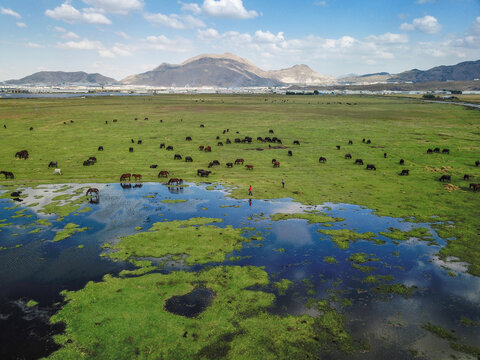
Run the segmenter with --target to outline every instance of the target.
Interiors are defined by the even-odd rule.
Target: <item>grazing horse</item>
[[[473,183],[470,183],[469,186],[470,189],[474,189],[477,184]]]
[[[245,165],[247,171],[248,170],[253,170],[253,167],[255,166],[251,165]]]
[[[35,128],[32,127],[30,127],[30,131],[31,131]]]
[[[437,147],[433,149],[434,154],[435,153],[439,153],[440,152],[440,148]]]
[[[18,152],[15,155],[15,157],[17,157],[21,159],[26,159],[30,156],[29,155],[27,150],[22,150]]]
[[[134,139],[131,139],[131,143],[135,143]]]
[[[132,177],[133,175],[135,181],[140,180],[142,179],[142,175],[140,174],[132,174]]]
[[[470,175],[466,174],[464,174],[463,179],[464,180],[469,180],[470,179]]]
[[[475,160],[475,165],[477,168],[480,164],[480,161],[478,160],[476,162]]]
[[[300,142],[298,140],[294,140],[293,143],[295,145],[300,145]]]
[[[54,175],[62,175],[61,169],[57,168],[55,168],[53,172]]]
[[[403,169],[399,175],[402,176],[408,176],[409,174],[409,169]]]
[[[223,143],[222,142],[218,142],[217,145],[218,146],[223,146]]]
[[[129,152],[133,152],[134,151],[133,147],[130,147],[129,150]]]
[[[270,129],[269,132],[271,134],[275,133],[274,132],[274,130]]]
[[[88,157],[90,158],[86,161],[89,161],[93,163],[94,165],[97,161],[96,157]]]
[[[276,159],[272,159],[271,163],[274,164],[277,160]]]
[[[192,138],[189,136],[187,136],[185,140],[188,141],[192,141]]]
[[[365,143],[366,141],[365,137],[364,139],[363,137],[362,142]]]
[[[449,181],[451,180],[451,176],[449,175],[443,175],[439,178],[439,181],[445,182],[443,181]]]
[[[442,154],[450,154],[450,150],[446,148],[442,150]]]
[[[239,138],[235,138],[234,141],[236,143],[241,143],[241,139]]]
[[[202,124],[199,126],[202,128],[204,128],[204,125]]]
[[[351,154],[347,153],[348,154],[345,154],[344,158],[347,159],[352,159],[352,158]]]
[[[375,165],[371,164],[367,164],[366,169],[367,170],[374,170],[375,172],[376,168]]]
[[[280,167],[280,162],[278,161],[276,161],[273,165],[274,168],[276,168]]]
[[[118,120],[117,119],[113,119],[113,121],[115,124]]]
[[[243,158],[239,158],[235,160],[235,165],[242,164],[242,165],[244,164],[244,160]]]
[[[231,144],[231,140],[227,138],[226,140],[226,144]]]
[[[48,166],[49,168],[54,167],[52,168],[57,168],[58,166],[57,161],[50,161],[49,165]]]
[[[185,162],[193,162],[193,160],[191,156],[186,156],[185,158]]]
[[[340,145],[336,145],[336,149],[339,150],[341,149],[341,146]]]
[[[387,153],[384,153],[384,158],[387,158]]]
[[[154,169],[158,167],[158,165],[156,164],[152,164],[154,165],[150,165],[150,168]]]
[[[197,172],[197,176],[208,177],[211,172],[211,171],[204,170],[202,169],[198,169]]]
[[[174,160],[182,160],[182,156],[179,154],[175,154],[174,156]]]
[[[293,156],[293,154],[291,150],[288,151],[288,156]]]
[[[173,146],[170,145],[166,147],[166,150],[169,151],[173,151],[174,150]]]
[[[142,140],[138,140],[137,143],[138,144],[142,144]]]
[[[14,179],[14,174],[12,172],[4,171],[0,171],[0,174],[3,174],[5,177],[5,179],[11,178],[9,179]]]
[[[427,148],[427,154],[432,154],[433,152],[433,150],[429,148],[428,150]]]
[[[159,179],[161,177],[167,178],[169,174],[169,172],[165,170],[163,170],[159,172],[158,175]]]
[[[480,184],[471,183],[469,187],[472,189],[476,192],[476,191],[480,191]]]
[[[180,181],[180,179],[176,178],[171,178],[167,183],[167,185],[178,185]]]
[[[356,165],[363,165],[364,163],[362,159],[356,159],[355,162]]]
[[[233,167],[233,163],[229,162],[227,163],[226,164],[227,168],[232,168]]]
[[[198,149],[200,150],[198,151],[203,151],[204,150],[204,146],[202,145],[200,145]]]
[[[324,163],[328,160],[326,158],[322,156],[323,157],[319,157],[319,163]]]
[[[103,146],[99,146],[98,149],[98,151],[103,151],[104,150]]]
[[[353,141],[351,140],[349,140],[348,144],[351,145],[353,145]]]
[[[165,148],[165,143],[161,143],[160,145],[160,149]]]
[[[216,140],[219,140],[221,138],[218,136],[216,136]]]
[[[369,138],[366,142],[366,144],[371,144],[371,140]]]
[[[212,151],[210,146],[206,146],[204,149],[205,152],[211,152]]]
[[[400,165],[404,165],[404,159],[400,159],[399,163]]]
[[[124,173],[126,174],[122,174],[120,178],[120,180],[121,182],[127,180],[127,178],[130,182],[131,176],[131,174],[129,173]]]

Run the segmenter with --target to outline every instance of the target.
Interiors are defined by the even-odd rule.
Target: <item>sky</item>
[[[82,71],[101,74],[120,80],[127,76],[151,70],[162,63],[178,64],[198,54],[229,52],[245,58],[266,71],[290,67],[296,64],[306,64],[319,73],[337,77],[349,74],[364,74],[382,72],[397,73],[415,68],[425,70],[438,65],[452,65],[460,62],[480,59],[480,0],[225,0],[0,0],[0,80],[18,79],[38,71]]]

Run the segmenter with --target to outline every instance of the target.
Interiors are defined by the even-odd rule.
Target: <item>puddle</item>
[[[133,265],[99,256],[106,251],[102,246],[125,236],[148,230],[154,223],[172,220],[185,220],[195,217],[219,218],[224,220],[214,226],[242,228],[246,238],[263,238],[244,243],[241,249],[229,254],[223,265],[250,265],[264,267],[272,283],[286,279],[294,283],[280,294],[274,286],[262,290],[276,293],[277,300],[272,312],[278,314],[316,314],[307,305],[310,299],[333,299],[336,303],[347,302],[351,305],[344,308],[354,337],[367,341],[370,345],[370,351],[349,356],[353,359],[409,358],[410,351],[416,351],[422,358],[436,359],[445,342],[420,329],[423,324],[430,322],[455,331],[457,337],[467,344],[479,344],[478,327],[463,326],[460,321],[463,317],[476,321],[480,320],[480,279],[465,273],[466,265],[453,259],[441,260],[435,255],[445,243],[428,224],[416,224],[402,219],[377,216],[374,211],[356,205],[327,203],[317,206],[306,206],[287,199],[264,200],[232,199],[222,187],[208,185],[177,187],[169,187],[156,183],[145,183],[140,186],[123,187],[119,184],[81,184],[43,185],[36,188],[22,188],[23,201],[19,204],[9,199],[0,199],[0,291],[0,358],[17,358],[34,359],[48,355],[56,347],[50,337],[63,329],[48,325],[45,314],[53,314],[62,300],[60,291],[81,289],[89,281],[100,281],[105,274],[117,275],[120,271],[136,269]],[[70,215],[60,218],[42,213],[42,208],[58,196],[70,195],[86,187],[100,188],[99,203],[84,203]],[[196,317],[210,304],[214,296],[210,289],[197,288],[191,293],[167,300],[166,309],[182,316]],[[270,215],[276,213],[302,213],[311,212],[343,220],[324,223],[313,223],[300,219],[272,221]],[[188,266],[182,257],[175,259],[147,259],[155,265],[167,261],[159,271],[165,273],[177,270],[196,271],[219,263]],[[345,249],[340,248],[329,232],[323,233],[318,230],[349,230],[362,234],[370,232],[375,235],[370,239],[353,239]],[[389,228],[407,231],[425,227],[432,238],[425,241],[413,237],[400,241],[388,238]],[[53,242],[54,236],[72,222],[86,231],[74,233],[63,241]],[[390,284],[399,284],[414,291],[408,297],[380,291]],[[33,311],[24,306],[30,299],[39,303]],[[440,355],[457,354],[447,347]],[[341,354],[330,358],[343,358]]]
[[[178,296],[174,296],[168,299],[165,304],[165,310],[174,314],[191,318],[195,318],[208,308],[211,304],[216,294],[213,290],[206,288],[202,288],[198,287],[189,293],[184,295]]]

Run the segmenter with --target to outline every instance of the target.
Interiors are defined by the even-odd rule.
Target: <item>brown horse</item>
[[[229,162],[227,163],[226,164],[227,168],[232,168],[233,167],[233,163]]]
[[[163,170],[159,172],[158,175],[159,178],[162,177],[166,178],[167,176],[168,178],[169,172],[165,170]]]
[[[240,158],[239,158],[235,160],[235,165],[242,164],[243,166],[244,160],[245,159]]]
[[[86,196],[90,196],[95,195],[95,197],[98,197],[99,195],[99,190],[96,188],[89,188],[86,193]]]
[[[204,149],[205,152],[211,152],[212,151],[210,146],[206,146]]]
[[[253,170],[254,166],[252,165],[246,165],[245,164],[246,170]]]
[[[142,179],[142,175],[140,174],[132,174],[132,175],[136,181],[139,180],[141,180]]]
[[[278,168],[280,166],[280,162],[278,161],[276,161],[273,165],[274,168]]]
[[[198,149],[200,150],[198,151],[203,151],[204,150],[204,146],[202,145],[200,145]]]
[[[328,160],[324,157],[320,157],[319,160],[320,163],[324,163]]]
[[[126,174],[122,174],[120,178],[121,183],[123,181],[124,181],[128,179],[129,182],[131,178],[131,174],[129,173],[124,173]]]
[[[15,155],[16,159],[18,156],[18,158],[23,159],[27,159],[29,156],[29,154],[27,150],[22,150],[18,152]]]

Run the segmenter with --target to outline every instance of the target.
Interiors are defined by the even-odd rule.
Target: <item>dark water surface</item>
[[[272,282],[288,279],[294,283],[284,295],[277,294],[277,303],[271,311],[280,314],[317,314],[306,305],[309,298],[322,299],[335,295],[338,302],[348,298],[352,305],[345,308],[349,327],[355,338],[366,340],[371,346],[371,351],[348,357],[362,359],[403,359],[411,357],[412,351],[418,351],[420,358],[437,359],[449,358],[453,352],[446,342],[421,329],[421,325],[430,322],[453,331],[461,343],[479,346],[480,342],[480,327],[462,325],[460,321],[463,317],[480,321],[480,279],[465,273],[465,264],[453,261],[446,263],[434,256],[445,242],[431,229],[435,243],[413,239],[397,242],[379,235],[384,244],[363,240],[352,242],[347,250],[339,249],[328,235],[317,233],[318,229],[350,229],[360,233],[386,231],[390,227],[408,230],[418,227],[431,228],[430,224],[415,224],[401,219],[377,216],[372,210],[348,204],[326,204],[315,207],[304,206],[289,199],[264,200],[231,199],[221,187],[208,191],[205,185],[172,189],[158,183],[147,183],[139,187],[124,189],[118,184],[96,184],[100,191],[100,203],[87,204],[93,211],[71,214],[60,221],[36,211],[42,204],[31,208],[24,204],[47,201],[47,195],[62,185],[47,185],[23,191],[29,196],[18,208],[12,209],[17,204],[8,199],[0,199],[0,224],[13,223],[0,229],[0,247],[8,248],[0,251],[0,359],[35,359],[47,355],[56,348],[50,334],[62,331],[62,327],[48,325],[48,318],[59,308],[62,298],[59,291],[80,289],[89,281],[99,281],[106,273],[117,274],[124,269],[133,269],[131,265],[98,256],[103,252],[102,245],[137,232],[136,227],[147,229],[155,222],[167,220],[184,220],[193,217],[221,218],[224,222],[214,225],[256,228],[244,232],[245,237],[260,235],[264,240],[245,243],[241,250],[228,255],[224,265],[245,265],[264,266]],[[173,310],[184,316],[196,316],[209,306],[214,294],[206,294],[207,289],[199,288],[185,298],[172,300],[167,310]],[[367,275],[393,275],[394,282],[419,288],[412,296],[404,297],[397,295],[376,293],[375,288],[380,284],[363,282]],[[295,213],[317,209],[326,215],[346,219],[328,226],[295,219],[272,222],[268,215],[279,212]],[[375,267],[370,273],[353,268],[349,256],[360,251],[380,260],[364,264]],[[56,233],[69,223],[74,223],[90,229],[59,242],[51,242]],[[199,270],[204,266],[187,267],[183,264],[171,262],[160,271],[166,272],[178,269]],[[33,224],[37,219],[49,219],[52,226],[41,226]],[[163,203],[165,199],[180,199],[188,201],[177,203]],[[338,263],[330,264],[323,260],[327,256],[333,256]],[[40,304],[32,307],[26,305],[32,298]],[[273,286],[262,290],[276,292]],[[462,358],[475,358],[457,353]]]

